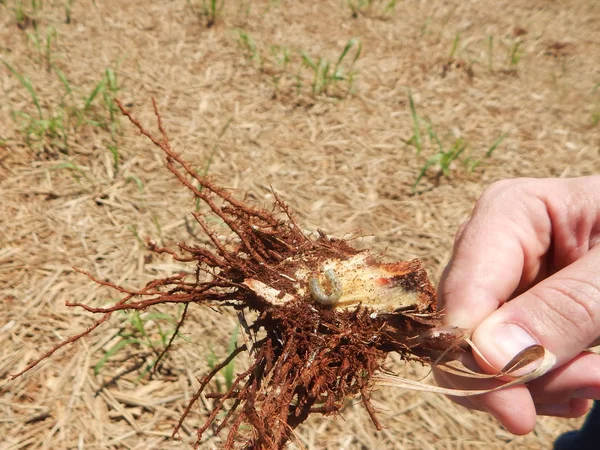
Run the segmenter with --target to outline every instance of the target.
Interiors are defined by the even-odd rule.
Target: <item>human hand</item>
[[[479,198],[471,218],[457,232],[453,256],[442,276],[439,287],[440,307],[445,309],[447,324],[474,330],[472,340],[492,367],[475,355],[478,364],[487,372],[497,372],[520,351],[533,344],[540,344],[558,357],[555,368],[544,376],[526,385],[515,386],[479,396],[454,400],[470,408],[489,411],[513,434],[526,434],[534,429],[537,414],[564,417],[578,417],[586,413],[591,399],[600,399],[600,355],[584,352],[600,335],[600,244],[600,176],[571,179],[513,179],[495,183]],[[465,380],[437,371],[436,378],[440,384],[459,389],[496,387],[501,382]]]

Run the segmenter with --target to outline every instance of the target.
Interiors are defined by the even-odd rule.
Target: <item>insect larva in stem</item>
[[[321,284],[318,277],[313,277],[309,279],[309,291],[314,300],[324,305],[331,306],[335,305],[342,295],[342,286],[335,273],[331,268],[324,271],[324,275],[330,286],[330,293],[327,293]]]

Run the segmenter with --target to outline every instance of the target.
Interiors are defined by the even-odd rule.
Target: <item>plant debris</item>
[[[272,212],[246,205],[198,173],[172,149],[155,102],[154,108],[161,136],[155,137],[118,101],[122,113],[166,155],[166,166],[185,187],[231,230],[231,236],[222,237],[208,225],[205,214],[191,213],[213,245],[178,244],[178,250],[160,247],[151,240],[146,241],[150,250],[171,255],[177,261],[191,264],[193,271],[155,280],[139,290],[129,290],[85,273],[96,282],[117,290],[125,296],[110,307],[94,307],[79,303],[67,303],[102,316],[84,332],[60,343],[13,377],[20,376],[64,346],[76,341],[107,321],[111,314],[120,310],[142,310],[158,304],[184,304],[185,310],[165,354],[183,323],[190,304],[229,307],[237,311],[239,320],[246,333],[246,344],[237,346],[229,356],[198,381],[200,385],[173,432],[175,437],[190,410],[203,393],[214,402],[211,412],[197,432],[197,446],[209,428],[216,434],[228,430],[224,449],[238,447],[261,450],[280,449],[294,438],[293,431],[312,414],[333,415],[340,412],[347,398],[359,395],[375,426],[382,429],[370,400],[370,393],[375,383],[397,385],[399,379],[386,372],[384,364],[388,353],[397,351],[403,359],[435,364],[450,350],[458,349],[465,340],[464,331],[442,326],[442,316],[436,309],[436,292],[419,261],[384,263],[368,251],[355,249],[346,241],[330,237],[320,231],[315,239],[305,235],[296,222],[290,209],[276,194]],[[205,390],[215,375],[243,351],[251,355],[250,368],[235,376],[227,393],[206,394]],[[246,318],[246,311],[253,311],[252,320]],[[511,374],[509,367],[502,375]]]

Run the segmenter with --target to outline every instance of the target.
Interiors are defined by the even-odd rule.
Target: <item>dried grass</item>
[[[43,25],[55,25],[59,36],[53,51],[56,63],[74,85],[89,93],[106,67],[123,58],[118,70],[123,99],[145,123],[152,119],[147,97],[156,96],[175,146],[192,162],[202,168],[215,147],[210,175],[259,204],[272,203],[271,186],[295,211],[307,231],[321,228],[336,236],[362,235],[360,244],[398,259],[420,258],[437,279],[450,253],[453,234],[484,187],[496,179],[518,176],[576,176],[599,172],[600,128],[589,125],[595,104],[590,92],[600,79],[597,24],[600,19],[599,5],[581,0],[565,2],[400,2],[388,21],[366,16],[352,19],[344,1],[279,3],[264,13],[268,2],[227,2],[218,25],[206,30],[182,0],[167,2],[74,2],[71,25],[63,24],[63,10],[47,4],[42,11]],[[132,288],[181,268],[170,259],[145,259],[147,254],[130,227],[165,244],[191,239],[184,220],[194,204],[163,169],[157,151],[128,130],[121,139],[122,167],[116,175],[102,133],[88,127],[71,134],[71,155],[92,182],[75,180],[69,171],[52,169],[58,162],[40,159],[24,145],[9,114],[11,110],[35,111],[26,92],[8,71],[0,69],[0,139],[7,141],[0,149],[0,340],[0,379],[4,380],[61,339],[90,325],[88,313],[64,307],[65,301],[105,302],[112,294],[72,270],[73,265]],[[129,373],[95,395],[102,383],[143,356],[143,350],[131,348],[126,361],[114,361],[96,376],[92,369],[115,335],[99,330],[31,373],[0,388],[0,449],[133,448],[187,449],[210,406],[208,399],[192,412],[178,442],[167,439],[207,367],[206,355],[212,350],[223,357],[235,321],[225,314],[192,312],[184,332],[190,342],[179,340],[168,362],[169,376],[152,380]],[[363,409],[349,405],[338,420],[311,419],[297,434],[304,448],[395,448],[402,449],[549,448],[554,437],[580,422],[542,417],[533,434],[515,439],[484,414],[467,412],[442,397],[383,388],[373,397],[385,430],[376,433]],[[273,86],[239,50],[231,28],[244,26],[259,42],[282,44],[333,59],[350,36],[360,37],[363,47],[355,96],[339,101],[289,95],[273,99]],[[459,167],[451,178],[415,197],[409,189],[423,163],[403,141],[411,138],[412,128],[406,88],[411,87],[420,115],[429,118],[440,135],[452,132],[467,139],[472,155],[481,155],[501,133],[509,133],[492,158],[470,175]],[[0,17],[0,56],[29,76],[44,105],[59,103],[62,91],[59,80],[32,61],[33,50],[4,8]],[[526,28],[516,76],[503,72],[516,25]],[[456,58],[473,63],[473,78],[456,63],[442,76],[457,31],[461,37]],[[414,378],[425,374],[424,369],[393,362],[394,369]],[[494,35],[494,73],[487,72],[487,35]],[[127,178],[132,173],[144,182],[144,194]],[[203,446],[217,449],[222,442],[213,436]],[[123,318],[114,317],[112,330],[124,324]],[[556,41],[570,43],[554,53]],[[229,119],[233,119],[226,132],[218,136]]]

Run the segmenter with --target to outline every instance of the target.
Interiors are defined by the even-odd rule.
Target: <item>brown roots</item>
[[[241,352],[248,351],[252,361],[248,370],[236,375],[229,390],[223,394],[208,394],[215,406],[198,432],[198,444],[209,427],[216,433],[228,429],[225,448],[230,449],[237,445],[253,449],[281,449],[293,436],[293,430],[313,413],[328,415],[338,413],[348,397],[359,395],[375,426],[381,428],[369,399],[373,376],[382,370],[387,353],[397,351],[406,359],[430,362],[449,345],[440,335],[423,340],[429,330],[441,322],[435,308],[435,292],[418,261],[381,265],[369,254],[352,248],[347,242],[320,234],[316,239],[310,239],[302,233],[287,206],[275,195],[274,213],[248,206],[201,176],[172,149],[155,102],[154,107],[161,135],[158,139],[149,132],[119,103],[121,110],[140,131],[165,153],[167,168],[202,202],[231,230],[231,237],[223,238],[210,228],[204,215],[193,213],[194,218],[211,242],[211,246],[179,244],[179,251],[159,246],[148,240],[150,250],[171,255],[175,260],[193,264],[193,273],[183,273],[154,281],[136,292],[89,276],[97,282],[119,290],[125,297],[110,307],[98,308],[78,303],[69,303],[102,316],[85,332],[61,343],[28,366],[15,377],[27,371],[60,348],[75,341],[103,323],[117,310],[143,310],[154,305],[172,303],[193,304],[227,306],[235,309],[248,338],[247,344],[236,348],[229,357],[200,380],[200,386],[188,405],[173,434],[177,433],[184,419],[215,375]],[[338,269],[351,261],[358,261],[375,276],[363,276],[361,288],[368,295],[348,300],[343,308],[320,303],[307,285],[315,283],[326,264],[337,264]],[[380,288],[382,298],[400,292],[409,299],[396,306],[378,305],[379,295],[368,294]],[[248,324],[244,314],[246,310],[254,310],[256,318]],[[242,424],[250,425],[250,431],[242,431]],[[329,293],[334,287],[324,286]]]

